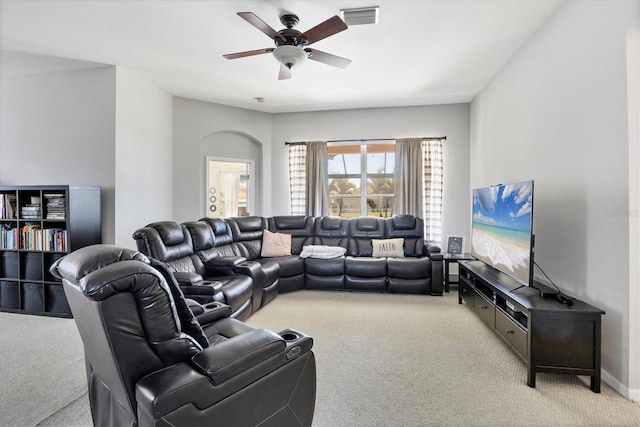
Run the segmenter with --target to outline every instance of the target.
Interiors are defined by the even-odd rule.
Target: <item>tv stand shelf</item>
[[[573,300],[573,305],[563,304],[554,297],[541,297],[541,292],[533,287],[523,286],[511,277],[496,270],[481,261],[460,261],[459,304],[465,303],[493,330],[498,334],[523,361],[527,366],[528,371],[527,386],[535,387],[537,372],[583,375],[591,377],[590,387],[593,392],[599,393],[601,381],[601,317],[605,312],[580,300]]]

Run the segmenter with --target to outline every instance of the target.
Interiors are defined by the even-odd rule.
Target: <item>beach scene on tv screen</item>
[[[514,277],[525,284],[529,283],[531,247],[533,181],[502,185],[474,190],[473,199],[472,240],[471,244],[473,256],[494,267]]]

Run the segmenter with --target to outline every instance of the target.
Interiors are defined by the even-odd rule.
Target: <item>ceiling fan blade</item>
[[[260,49],[248,51],[234,53],[222,55],[227,59],[234,59],[263,54],[270,53],[274,51],[274,48],[263,48],[265,49]]]
[[[289,68],[282,64],[281,63],[278,79],[281,80],[290,79],[291,77],[291,72]]]
[[[336,15],[301,34],[296,38],[305,38],[307,41],[307,45],[311,44],[330,36],[347,29],[348,27],[339,16]]]
[[[286,41],[285,37],[280,34],[252,12],[238,12],[237,15],[238,15],[272,39],[278,39],[282,41]]]
[[[351,60],[344,58],[315,49],[309,48],[304,50],[309,53],[309,59],[324,63],[332,66],[344,69],[351,63]]]

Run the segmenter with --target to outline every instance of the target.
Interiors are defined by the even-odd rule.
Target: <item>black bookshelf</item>
[[[0,186],[0,311],[61,317],[71,317],[71,313],[60,281],[49,273],[49,268],[54,262],[68,253],[81,247],[101,242],[101,187],[94,186],[86,187],[80,186],[60,185],[62,186]]]

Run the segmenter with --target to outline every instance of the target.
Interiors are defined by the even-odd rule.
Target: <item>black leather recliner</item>
[[[63,280],[63,286],[84,345],[89,397],[94,425],[129,426],[174,425],[239,426],[250,425],[311,426],[315,404],[315,362],[311,338],[300,332],[288,329],[278,333],[252,327],[236,319],[228,317],[230,310],[228,306],[215,302],[203,307],[199,317],[205,324],[198,323],[176,283],[165,278],[172,273],[160,265],[151,266],[147,257],[138,252],[109,245],[93,245],[74,251],[56,262],[51,268],[51,274]]]

